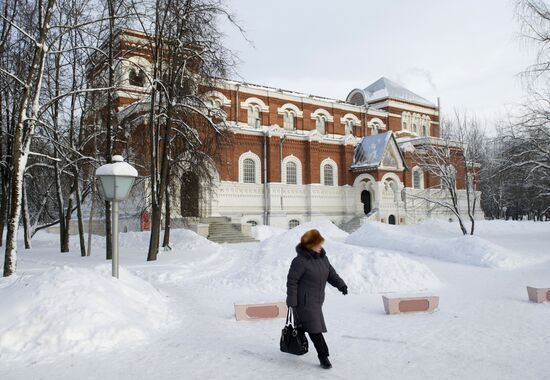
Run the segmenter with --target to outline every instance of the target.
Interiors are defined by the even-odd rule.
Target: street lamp
[[[112,276],[118,278],[119,261],[118,242],[118,225],[119,203],[127,198],[135,180],[138,174],[136,169],[124,161],[122,156],[116,155],[112,157],[112,163],[106,164],[98,168],[95,174],[99,179],[100,187],[100,191],[105,200],[112,202]]]

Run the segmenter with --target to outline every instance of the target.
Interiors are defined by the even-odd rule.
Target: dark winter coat
[[[300,244],[296,247],[297,255],[292,261],[287,278],[287,305],[295,309],[299,321],[306,332],[315,334],[327,331],[323,315],[322,308],[325,297],[325,287],[327,282],[333,286],[339,289],[346,286],[345,282],[341,279],[329,262],[324,249],[319,253],[309,250]]]

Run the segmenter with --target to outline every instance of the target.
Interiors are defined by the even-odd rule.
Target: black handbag
[[[296,325],[294,318],[294,314],[292,308],[289,307],[288,309],[286,321],[285,326],[282,331],[280,342],[280,350],[283,352],[296,355],[302,355],[308,352],[308,341],[303,330],[299,328]]]

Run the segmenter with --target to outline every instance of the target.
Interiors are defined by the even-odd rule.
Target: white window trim
[[[296,164],[297,172],[297,185],[301,185],[302,183],[302,166],[301,162],[298,158],[293,155],[289,155],[284,158],[283,161],[281,177],[283,183],[287,184],[287,180],[286,176],[287,174],[286,167],[289,162],[292,162]]]
[[[341,123],[345,125],[347,120],[352,120],[355,122],[355,126],[361,126],[361,122],[359,118],[355,115],[350,113],[346,114],[340,119],[340,121]]]
[[[248,158],[252,159],[255,163],[255,184],[261,184],[261,158],[253,152],[249,151],[242,154],[239,158],[238,165],[239,177],[239,183],[244,183],[244,171],[243,164],[244,160]]]
[[[302,111],[295,105],[291,103],[287,103],[277,109],[277,113],[280,115],[283,115],[289,110],[293,111],[295,113],[296,117],[302,118],[303,116],[303,111]]]
[[[333,159],[329,158],[326,158],[321,162],[320,167],[320,184],[324,186],[325,181],[324,174],[324,166],[327,164],[331,165],[333,169],[333,187],[338,187],[339,178],[338,175],[338,167],[336,163]],[[329,186],[331,185],[326,185]]]
[[[259,106],[260,110],[260,112],[269,112],[269,108],[261,99],[254,97],[249,97],[244,101],[240,103],[241,109],[248,109],[250,106],[255,105]]]
[[[311,119],[315,120],[318,116],[322,115],[325,116],[327,122],[334,122],[334,118],[333,117],[327,110],[321,108],[317,108],[311,115]]]
[[[386,125],[381,119],[377,118],[372,118],[371,120],[367,122],[367,126],[372,129],[374,129],[374,127],[377,123],[379,126],[378,130],[379,129],[383,129],[383,130],[387,129]]]

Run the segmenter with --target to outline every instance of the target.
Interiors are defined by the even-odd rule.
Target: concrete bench
[[[234,304],[235,310],[235,316],[237,321],[248,320],[258,320],[280,318],[286,318],[287,312],[287,307],[285,302],[280,302],[278,303],[247,304]]]
[[[439,296],[416,296],[412,297],[406,296],[382,296],[386,314],[414,313],[419,312],[432,312],[436,310],[439,304]]]
[[[527,289],[529,300],[533,302],[539,303],[546,302],[550,302],[550,288],[538,288],[527,286]]]

